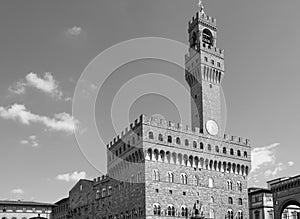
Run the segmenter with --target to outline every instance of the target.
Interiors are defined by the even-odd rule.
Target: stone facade
[[[53,209],[52,214],[52,218],[55,219],[65,219],[69,218],[69,198],[63,198],[55,203],[55,207]]]
[[[93,181],[89,180],[82,179],[77,182],[77,183],[69,192],[69,214],[72,219],[90,219],[94,218],[94,195],[95,197],[93,190]]]

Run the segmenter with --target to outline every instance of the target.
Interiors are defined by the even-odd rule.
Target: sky
[[[50,202],[54,202],[65,196],[79,178],[94,178],[101,174],[86,158],[79,147],[74,134],[75,130],[84,135],[92,130],[83,126],[84,120],[72,115],[73,96],[77,82],[81,82],[85,88],[81,90],[87,100],[97,93],[98,85],[92,81],[86,81],[80,78],[89,63],[100,53],[118,43],[139,37],[161,37],[187,44],[187,23],[197,10],[197,0],[153,0],[149,1],[133,0],[95,0],[35,1],[5,0],[0,2],[0,131],[1,143],[0,164],[1,176],[0,199],[19,199]],[[223,91],[226,99],[227,115],[226,133],[251,139],[252,149],[252,171],[249,178],[249,186],[266,186],[265,182],[270,179],[299,174],[298,141],[300,101],[298,97],[300,92],[298,70],[300,42],[300,31],[298,27],[300,1],[289,0],[284,3],[278,0],[210,0],[203,3],[207,14],[217,19],[218,29],[217,46],[225,50],[225,77],[222,83]],[[183,69],[173,64],[157,60],[139,60],[123,65],[110,75],[98,94],[96,104],[96,123],[106,144],[142,113],[163,115],[166,119],[189,124],[189,99],[181,85],[186,88]],[[103,150],[92,158],[105,165],[106,156]],[[148,73],[159,73],[165,71],[166,77]],[[99,143],[100,148],[105,148],[105,144]],[[112,130],[112,122],[116,127]],[[184,53],[177,55],[184,57]],[[99,75],[103,74],[99,68]]]

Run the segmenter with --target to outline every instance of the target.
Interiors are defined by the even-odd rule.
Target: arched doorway
[[[294,200],[289,200],[285,202],[281,205],[281,206],[279,210],[280,216],[281,219],[300,219],[300,203],[298,201]]]

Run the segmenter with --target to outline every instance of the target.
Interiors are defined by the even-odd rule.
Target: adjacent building
[[[93,219],[95,214],[94,209],[95,211],[94,206],[95,194],[93,186],[93,181],[84,179],[80,179],[76,184],[69,192],[69,214],[72,219]]]
[[[65,219],[69,218],[69,198],[67,197],[68,198],[64,198],[56,202],[52,212],[53,217],[51,218],[56,219]]]
[[[249,213],[250,219],[274,219],[274,213],[273,194],[271,190],[264,188],[250,188],[248,189],[249,201]],[[289,205],[282,213],[281,218],[284,219],[299,219],[300,217],[300,208],[297,206]],[[278,180],[277,178],[275,181]]]
[[[52,209],[53,209],[55,205],[46,203],[33,202],[27,201],[17,201],[1,200],[0,203],[0,218],[3,219],[29,219],[34,218],[49,219],[53,218],[51,217]]]

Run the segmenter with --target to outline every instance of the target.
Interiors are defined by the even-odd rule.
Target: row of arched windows
[[[159,203],[155,203],[154,205],[153,203],[153,214],[159,216],[163,215],[170,216],[188,217],[192,210],[191,209],[189,210],[186,205],[181,206],[179,211],[171,204],[169,204],[165,210],[162,210],[161,206]],[[215,218],[214,210],[212,209],[211,208],[209,212],[210,216],[209,218],[211,219]]]
[[[152,173],[152,180],[155,181],[161,181],[160,177],[160,173],[159,170],[155,169]],[[183,184],[188,184],[188,177],[186,173],[181,173],[180,176],[180,183]],[[169,183],[174,183],[174,173],[170,171],[167,174],[167,179]],[[200,181],[199,176],[195,175],[193,177],[193,185],[198,186],[200,186]],[[208,187],[213,187],[214,183],[213,179],[211,178],[209,178],[208,183]]]
[[[171,135],[168,135],[167,138],[167,142],[169,143],[173,143],[173,139]],[[181,139],[178,137],[175,138],[175,142],[177,145],[181,145]],[[154,139],[154,135],[153,132],[149,132],[148,134],[148,138],[153,140]],[[189,145],[190,147],[190,143],[188,139],[185,139],[184,141],[184,145],[188,147]],[[229,149],[229,154],[233,156],[235,155],[234,149],[232,148]],[[193,141],[192,144],[193,148],[198,148],[198,143],[195,141]],[[200,141],[199,148],[200,150],[204,150],[204,144],[201,142]],[[207,146],[207,151],[211,152],[212,151],[212,147],[209,143]],[[241,158],[242,154],[240,150],[237,150],[236,153],[237,156]],[[219,146],[215,146],[215,151],[216,153],[220,153],[220,149]],[[161,141],[163,141],[163,135],[161,134],[158,135],[158,140]],[[222,153],[225,154],[227,154],[227,148],[225,147],[222,148]],[[247,158],[248,155],[246,150],[243,153],[244,158]]]
[[[248,175],[249,173],[249,167],[242,164],[243,165],[223,161],[223,162],[215,160],[211,160],[205,159],[201,157],[195,156],[184,154],[173,152],[155,149],[149,148],[146,155],[146,160],[163,162],[164,163],[175,164],[197,168],[202,169],[212,170],[229,173],[233,173],[241,175]]]
[[[231,180],[227,180],[227,190],[233,190],[233,182]],[[242,192],[242,183],[239,181],[237,181],[236,185],[237,191]]]
[[[235,216],[234,213],[232,209],[228,209],[227,212],[227,218],[225,219],[243,219],[243,213],[240,209],[236,214]]]
[[[243,201],[242,198],[238,198],[237,202],[238,204],[239,205],[243,205]],[[228,204],[233,204],[233,198],[232,197],[228,197]]]

